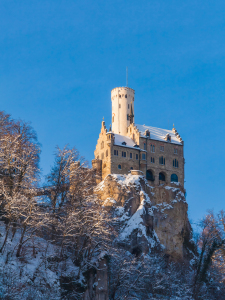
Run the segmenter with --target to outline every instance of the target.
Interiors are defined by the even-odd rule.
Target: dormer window
[[[135,148],[139,148],[139,145],[135,144],[134,146]]]
[[[124,142],[122,142],[122,145],[126,145],[127,144],[124,140]]]
[[[147,130],[145,130],[145,135],[146,137],[150,137],[150,132],[147,128]]]
[[[169,133],[167,133],[164,139],[169,142],[171,142],[171,137]]]

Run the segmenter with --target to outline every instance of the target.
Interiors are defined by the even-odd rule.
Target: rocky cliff
[[[173,260],[180,260],[188,257],[192,246],[191,241],[191,227],[188,219],[187,212],[188,206],[185,197],[183,187],[178,183],[171,183],[169,186],[164,184],[154,187],[150,186],[144,177],[139,175],[117,175],[108,175],[97,187],[95,192],[102,201],[102,205],[112,213],[114,217],[117,217],[120,225],[119,230],[118,242],[132,253],[137,254],[144,252],[147,253],[158,247],[164,248],[165,253]]]
[[[116,229],[118,233],[117,242],[121,247],[138,257],[142,254],[149,254],[157,251],[164,254],[169,260],[178,261],[182,261],[187,260],[193,257],[194,245],[191,239],[192,232],[187,213],[188,206],[186,201],[184,188],[178,183],[171,183],[170,185],[162,184],[158,186],[150,186],[144,177],[140,175],[118,175],[114,174],[108,176],[96,186],[95,192],[102,205],[116,222]],[[96,276],[91,279],[83,299],[88,300],[94,299],[99,300],[108,300],[108,284],[107,263],[104,259],[99,261],[99,267],[97,271]],[[92,288],[96,285],[97,288]]]

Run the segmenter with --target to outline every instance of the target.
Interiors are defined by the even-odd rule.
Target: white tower
[[[111,92],[112,110],[112,131],[115,133],[122,135],[127,135],[127,127],[131,124],[129,123],[134,123],[134,96],[135,92],[133,89],[126,87],[116,87],[118,88],[114,88]]]

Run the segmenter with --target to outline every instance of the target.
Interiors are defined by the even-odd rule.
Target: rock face
[[[163,250],[170,260],[178,261],[189,258],[194,245],[190,242],[191,238],[191,228],[187,214],[188,205],[185,199],[184,190],[180,184],[171,183],[170,185],[162,185],[151,187],[143,176],[139,175],[113,175],[109,175],[96,187],[95,192],[105,208],[114,219],[117,219],[118,229],[118,236],[117,241],[119,245],[133,254],[138,256],[142,253],[148,254],[152,251]],[[107,264],[104,258],[103,259],[95,280],[93,276],[90,276],[88,287],[83,299],[88,300],[92,299],[99,300],[108,300],[108,285]],[[97,287],[96,291],[92,290],[96,283]]]
[[[95,192],[101,200],[103,205],[117,217],[120,223],[120,228],[118,240],[128,250],[132,253],[138,254],[142,252],[147,253],[154,248],[159,246],[163,247],[165,252],[172,260],[180,260],[188,256],[189,250],[191,246],[189,241],[191,237],[191,229],[187,214],[188,205],[185,199],[184,190],[182,186],[177,183],[171,183],[170,186],[162,185],[155,187],[151,187],[143,176],[135,175],[117,175],[108,175],[97,187]]]

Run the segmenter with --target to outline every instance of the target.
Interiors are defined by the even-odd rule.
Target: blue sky
[[[224,209],[225,179],[224,173],[225,165],[223,158],[225,143],[225,126],[224,122],[225,104],[225,2],[220,0],[214,1],[205,0],[173,1],[166,0],[138,1],[109,1],[35,0],[1,0],[0,8],[0,109],[10,113],[12,117],[30,121],[37,133],[42,146],[41,165],[43,175],[47,174],[53,162],[53,153],[56,145],[62,146],[66,144],[77,147],[81,154],[91,161],[98,137],[103,115],[108,128],[111,121],[111,107],[110,92],[114,87],[126,85],[126,65],[129,70],[129,86],[135,90],[135,123],[164,128],[175,126],[185,143],[185,168],[187,196],[190,218],[196,223],[210,209],[218,210]]]

